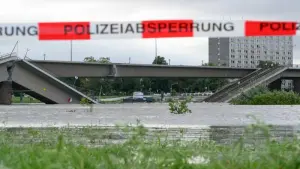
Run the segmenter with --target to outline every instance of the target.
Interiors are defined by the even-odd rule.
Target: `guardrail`
[[[296,68],[300,68],[300,64],[294,64],[290,67]]]
[[[8,53],[2,54],[0,55],[0,59],[2,59],[13,56],[17,56],[17,53],[13,52],[14,53]]]

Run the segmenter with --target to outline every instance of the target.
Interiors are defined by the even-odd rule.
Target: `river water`
[[[20,105],[0,106],[0,119],[2,123],[1,125],[10,126],[43,126],[52,125],[56,126],[67,125],[106,125],[134,123],[139,119],[142,124],[151,125],[177,125],[181,126],[216,125],[245,125],[255,122],[252,118],[246,116],[251,115],[269,124],[280,125],[296,125],[300,123],[300,106],[285,106],[279,105],[273,106],[254,106],[234,105],[214,103],[199,103],[189,104],[189,108],[193,111],[189,114],[179,115],[169,113],[168,104],[162,103],[150,103],[148,104],[142,103],[132,104],[107,104],[95,105],[92,112],[89,112],[89,108],[78,105]]]
[[[254,118],[248,117],[251,115],[268,124],[279,126],[280,127],[273,130],[274,137],[278,137],[295,136],[295,128],[297,129],[296,136],[298,136],[299,130],[298,124],[300,124],[300,106],[284,106],[280,105],[272,106],[254,106],[234,105],[215,103],[194,103],[188,104],[193,113],[180,115],[171,114],[168,109],[168,104],[164,103],[132,103],[127,104],[106,104],[94,105],[92,113],[88,108],[81,105],[13,105],[0,107],[0,127],[8,128],[33,127],[78,126],[89,126],[93,125],[102,126],[112,126],[116,124],[136,124],[138,121],[145,126],[156,130],[160,130],[167,127],[169,132],[173,133],[174,136],[178,137],[180,128],[188,128],[185,138],[210,138],[219,141],[228,142],[228,140],[236,140],[243,134],[244,126],[255,122]]]

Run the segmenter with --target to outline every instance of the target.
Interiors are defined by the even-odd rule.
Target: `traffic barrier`
[[[147,21],[125,22],[50,22],[28,23],[4,24],[0,24],[0,39],[18,38],[16,39],[25,38],[31,38],[42,41],[49,40],[95,40],[108,39],[157,38],[170,38],[193,37],[237,37],[260,36],[295,36],[299,35],[300,26],[300,22],[274,21],[235,21],[213,20],[149,20]]]

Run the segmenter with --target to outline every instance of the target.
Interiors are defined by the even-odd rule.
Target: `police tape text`
[[[277,31],[285,31],[300,30],[300,23],[296,23],[295,21],[295,23],[281,22],[267,22],[263,23],[260,23],[260,31],[262,31],[266,29],[268,30]]]
[[[129,23],[123,23],[99,24],[91,25],[93,26],[80,24],[74,25],[64,25],[64,35],[71,34],[81,35],[88,34],[125,34],[132,33],[130,34],[141,33],[160,33],[164,32],[165,33],[188,32],[205,32],[228,31],[234,31],[234,24],[230,22],[224,23],[209,23],[211,22],[205,23],[176,23],[178,22],[170,23],[148,23],[137,23],[133,24]]]
[[[27,26],[29,27],[25,26],[0,26],[0,36],[35,36],[39,33],[38,32],[37,26]]]

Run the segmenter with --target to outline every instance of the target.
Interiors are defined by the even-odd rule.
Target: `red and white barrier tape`
[[[24,38],[32,38],[40,40],[91,40],[106,39],[139,38],[167,38],[190,37],[233,37],[256,36],[298,36],[300,31],[300,22],[274,21],[239,21],[195,20],[148,20],[150,21],[130,22],[42,22],[30,24],[29,23],[11,24],[0,24],[0,39],[17,38],[17,39]]]

